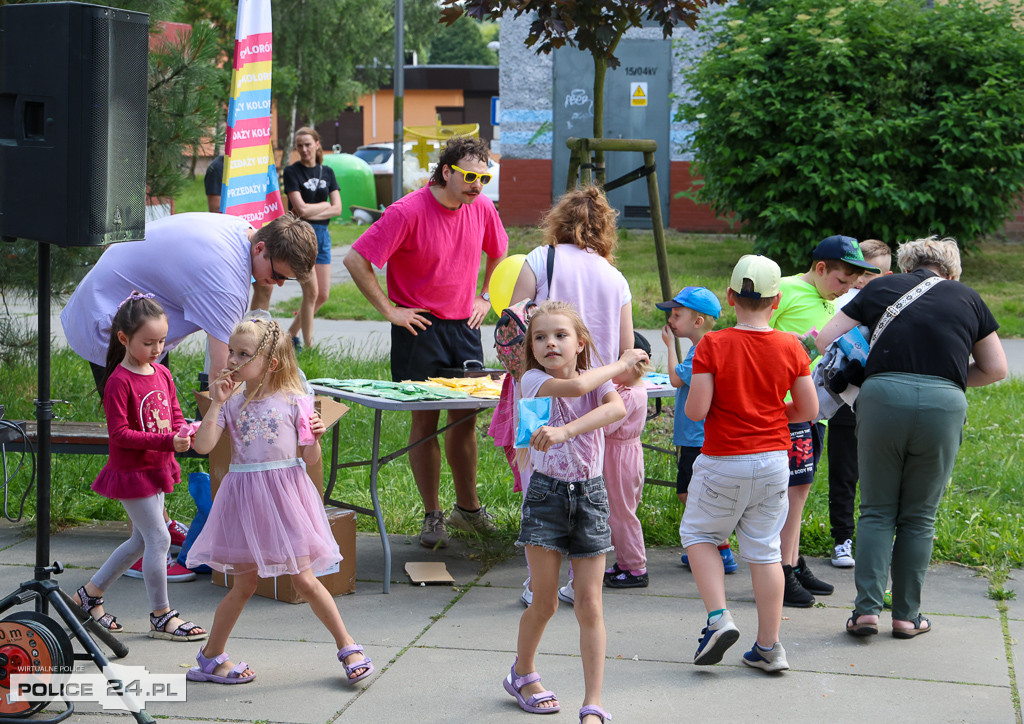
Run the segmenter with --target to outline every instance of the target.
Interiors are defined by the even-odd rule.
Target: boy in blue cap
[[[685,505],[694,462],[700,453],[704,438],[704,421],[690,421],[683,413],[688,395],[692,371],[692,362],[697,344],[706,333],[712,330],[722,310],[721,303],[715,294],[705,287],[686,286],[671,300],[656,304],[656,308],[669,312],[668,321],[662,331],[662,338],[667,347],[669,376],[672,386],[676,388],[673,444],[678,448],[677,495]],[[727,540],[718,545],[726,573],[734,573],[739,569]],[[692,344],[682,363],[678,363],[674,338],[688,339]],[[681,558],[683,565],[689,567],[688,555],[683,554]]]

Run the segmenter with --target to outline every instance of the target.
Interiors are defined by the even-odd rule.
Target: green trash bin
[[[352,205],[376,208],[376,193],[373,174],[368,164],[363,160],[353,155],[344,153],[325,153],[323,164],[333,170],[339,186],[342,206],[342,213],[339,218],[343,220],[352,220]]]

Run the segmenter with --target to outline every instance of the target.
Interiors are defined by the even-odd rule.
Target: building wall
[[[500,31],[501,43],[499,76],[501,99],[500,149],[502,161],[500,212],[505,224],[516,225],[535,223],[551,205],[552,182],[551,175],[553,106],[552,91],[553,62],[551,55],[538,55],[524,44],[529,31],[529,20],[506,18],[501,19]],[[728,223],[716,217],[709,208],[684,199],[671,198],[678,192],[689,188],[691,181],[689,170],[692,154],[684,154],[683,147],[689,134],[683,123],[670,122],[670,206],[662,211],[668,227],[691,231],[724,232],[729,229]],[[701,50],[692,46],[695,35],[684,27],[673,42],[672,88],[675,99],[671,107],[673,117],[679,103],[689,97],[682,80],[680,53],[696,56]],[[625,37],[661,39],[661,30],[656,28],[631,29]]]
[[[394,131],[394,95],[392,89],[384,89],[360,97],[359,104],[363,109],[363,124],[364,144],[393,141]],[[409,126],[435,125],[436,107],[464,106],[463,91],[450,89],[440,90],[412,90],[406,89],[404,95],[404,125]]]

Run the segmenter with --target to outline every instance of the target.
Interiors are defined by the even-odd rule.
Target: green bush
[[[957,0],[928,9],[922,0],[747,0],[706,19],[697,40],[709,50],[685,73],[695,95],[692,104],[682,105],[676,119],[690,123],[693,133],[687,145],[705,182],[691,194],[720,213],[732,212],[757,239],[757,250],[798,268],[805,267],[812,247],[825,236],[841,232],[861,239],[875,237],[893,243],[934,233],[955,236],[968,250],[983,236],[997,231],[1015,207],[1024,182],[1024,37],[1014,24],[1020,12],[1003,5],[983,8],[973,0]]]

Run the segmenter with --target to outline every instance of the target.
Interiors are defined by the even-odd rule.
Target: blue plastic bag
[[[189,474],[188,484],[190,493],[196,505],[197,512],[195,517],[191,523],[185,540],[181,547],[177,560],[179,564],[186,567],[187,555],[192,545],[201,532],[206,522],[212,506],[212,499],[211,480],[209,474],[204,472],[194,472]],[[199,573],[212,573],[211,569],[205,565],[201,565],[189,570]]]
[[[538,428],[549,423],[551,411],[551,397],[537,397],[520,399],[518,403],[518,420],[516,428],[515,448],[525,448],[529,447],[531,436]]]

